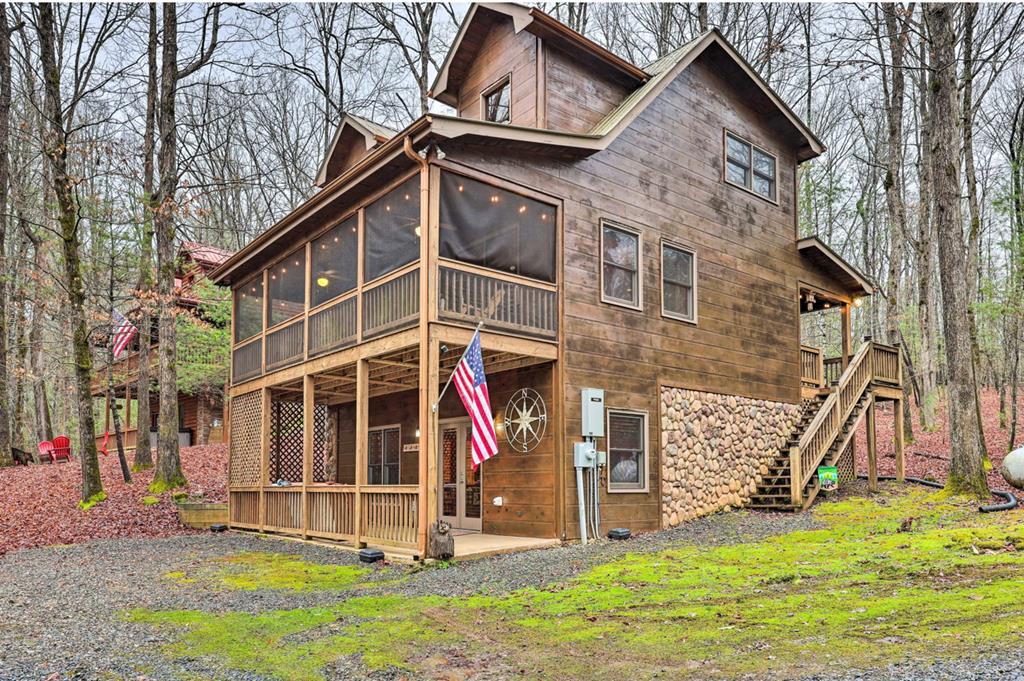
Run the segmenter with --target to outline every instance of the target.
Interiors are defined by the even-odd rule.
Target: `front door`
[[[473,470],[471,456],[472,425],[469,419],[440,421],[439,454],[439,473],[441,492],[439,496],[439,516],[457,529],[482,530],[482,484],[482,469]]]

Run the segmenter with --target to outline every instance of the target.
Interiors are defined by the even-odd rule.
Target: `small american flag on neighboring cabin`
[[[462,358],[454,370],[454,381],[458,393],[472,420],[472,461],[474,470],[483,462],[498,453],[497,438],[492,416],[478,330],[474,335]]]
[[[112,310],[112,337],[113,355],[115,359],[120,357],[131,342],[138,330],[133,324],[116,309]]]

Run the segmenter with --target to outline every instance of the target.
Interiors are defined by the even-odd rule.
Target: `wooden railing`
[[[358,340],[357,311],[357,296],[352,296],[337,303],[309,315],[309,323],[308,352],[310,356],[354,345]]]
[[[231,525],[235,526],[255,529],[259,527],[260,513],[259,509],[260,495],[258,488],[249,488],[245,489],[232,489],[229,493],[229,516]]]
[[[286,366],[302,359],[304,354],[304,335],[305,323],[303,318],[299,320],[268,333],[266,337],[266,367],[268,371]]]
[[[259,376],[262,372],[262,338],[258,337],[245,345],[236,347],[233,351],[232,366],[232,382],[237,383],[252,377]]]
[[[814,347],[802,345],[800,348],[800,359],[801,383],[805,386],[819,388],[824,386],[823,354],[821,350]]]
[[[902,378],[901,361],[899,348],[878,343],[873,343],[872,359],[874,380],[895,385],[901,385]]]
[[[419,271],[417,267],[364,291],[362,295],[362,332],[363,338],[380,336],[414,324],[418,321],[419,309]]]
[[[824,385],[829,386],[835,386],[843,372],[843,357],[831,357],[823,360],[823,377]]]
[[[302,487],[298,485],[293,487],[274,487],[264,488],[263,495],[265,509],[263,523],[264,529],[294,534],[302,532]]]
[[[417,543],[418,520],[417,516],[418,500],[418,485],[400,485],[396,486],[363,486],[360,491],[361,501],[361,539],[378,543],[413,546]]]
[[[473,272],[463,268],[441,266],[439,270],[438,303],[438,315],[443,319],[473,323],[485,321],[488,327],[502,329],[544,338],[554,338],[557,334],[557,295],[553,286],[529,283]]]
[[[137,442],[137,428],[127,428],[122,430],[123,445],[126,450],[134,450]],[[111,423],[109,438],[107,441],[107,451],[111,454],[115,454],[117,450],[116,438],[113,426]],[[105,437],[104,435],[96,435],[95,440],[97,448],[102,447]]]
[[[307,487],[307,534],[314,536],[342,540],[353,540],[356,534],[356,487],[351,485],[339,486],[332,485],[321,487]]]
[[[793,504],[802,504],[803,489],[809,481],[841,432],[843,425],[872,382],[872,342],[865,342],[854,356],[840,378],[835,390],[830,393],[790,454]]]

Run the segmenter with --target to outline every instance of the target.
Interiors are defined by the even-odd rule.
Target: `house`
[[[397,133],[346,116],[319,172],[320,191],[240,250],[210,276],[234,290],[230,442],[230,518],[233,527],[405,549],[426,556],[429,526],[440,517],[461,533],[568,540],[622,526],[639,532],[668,527],[719,509],[743,506],[802,509],[818,494],[817,467],[834,463],[843,479],[853,475],[852,432],[863,418],[869,423],[869,457],[874,461],[874,403],[901,400],[901,357],[894,347],[851,340],[850,310],[873,291],[870,281],[818,239],[797,234],[797,166],[825,152],[821,142],[715,29],[644,68],[633,65],[537,10],[510,4],[473,4],[433,85],[432,97],[456,109],[457,115],[424,115]],[[475,471],[468,461],[474,429],[454,390],[439,395],[478,325],[500,453]],[[828,309],[842,316],[843,356],[826,360],[818,348],[801,346],[800,313]],[[599,473],[575,468],[576,449],[587,464],[593,448]]]
[[[183,446],[223,442],[224,385],[217,385],[211,390],[193,394],[178,391],[179,441]],[[232,252],[213,246],[192,242],[183,242],[178,250],[176,275],[174,283],[178,306],[183,310],[195,311],[201,305],[194,287],[232,256]],[[129,348],[114,364],[115,389],[113,395],[125,407],[120,419],[126,449],[134,449],[137,441],[138,413],[137,387],[139,354],[139,343],[137,335]],[[103,433],[109,432],[112,439],[114,428],[108,391],[106,366],[96,369],[92,385],[92,397],[104,399]],[[158,373],[158,320],[154,317],[151,324],[150,371],[155,384]],[[155,432],[159,410],[159,396],[155,386],[150,395],[149,409],[151,429]],[[98,434],[97,445],[101,444],[106,435]]]

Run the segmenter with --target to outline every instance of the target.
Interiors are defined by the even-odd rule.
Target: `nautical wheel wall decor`
[[[506,438],[513,450],[524,453],[532,450],[538,445],[544,435],[547,419],[546,406],[540,394],[531,388],[523,388],[514,393],[509,400],[505,410],[504,429]]]

